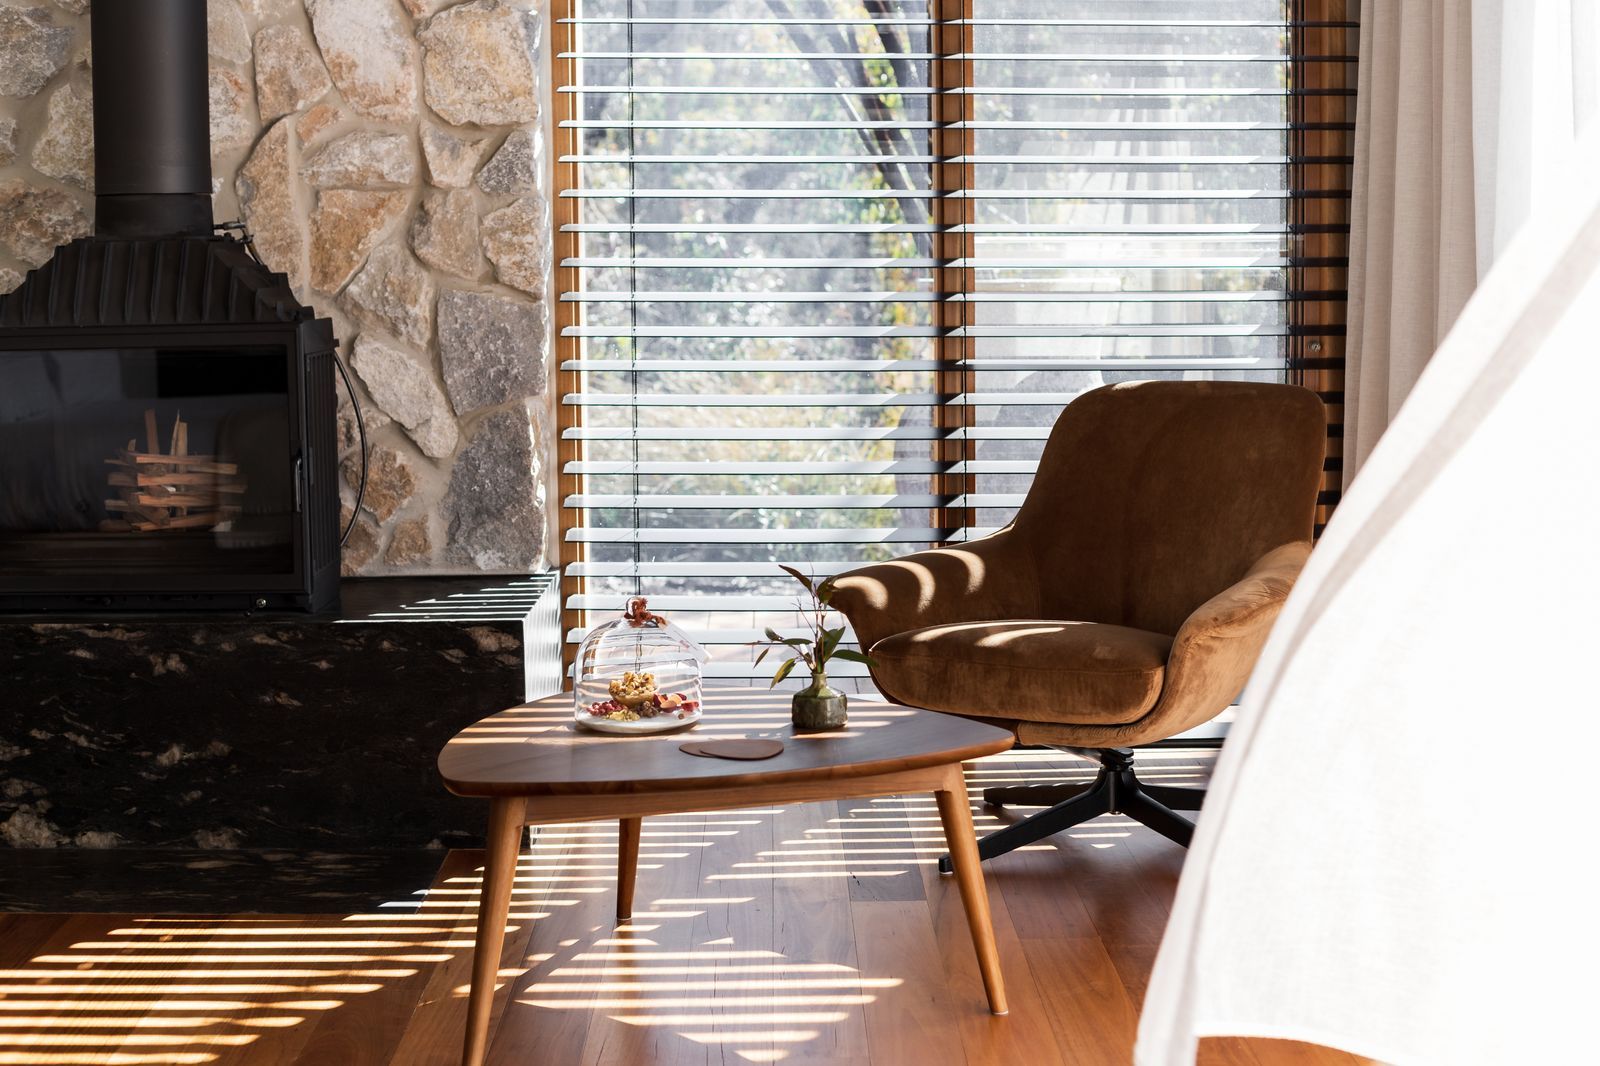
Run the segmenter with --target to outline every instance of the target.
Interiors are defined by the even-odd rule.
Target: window
[[[710,674],[750,677],[752,654],[741,644],[791,620],[793,589],[777,562],[825,574],[936,544],[965,541],[1005,524],[1026,491],[1046,434],[1065,403],[1101,383],[1161,376],[1304,380],[1338,403],[1346,239],[1355,0],[674,0],[564,0],[556,6],[558,195],[565,595],[573,638],[591,611],[614,611],[635,592],[703,637],[717,657]]]

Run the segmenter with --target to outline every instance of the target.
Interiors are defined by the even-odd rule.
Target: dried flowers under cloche
[[[690,726],[702,717],[702,666],[710,659],[705,649],[677,626],[649,610],[645,597],[633,597],[622,616],[594,627],[583,641],[577,657],[574,716],[579,725],[602,732],[624,734],[661,732]]]

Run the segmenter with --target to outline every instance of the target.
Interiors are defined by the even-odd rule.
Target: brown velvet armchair
[[[1218,716],[1240,692],[1295,578],[1308,557],[1325,444],[1324,411],[1317,395],[1296,386],[1240,382],[1157,381],[1106,386],[1083,395],[1062,413],[1045,447],[1032,488],[1011,525],[981,540],[860,568],[838,578],[833,600],[873,659],[872,676],[881,693],[899,703],[994,721],[1012,728],[1021,743],[1064,748],[1099,760],[1100,769],[1092,785],[1033,785],[985,790],[985,802],[1050,808],[979,841],[986,859],[1111,811],[1126,814],[1187,847],[1193,824],[1174,810],[1198,810],[1203,791],[1141,784],[1134,772],[1130,748],[1172,737]]]

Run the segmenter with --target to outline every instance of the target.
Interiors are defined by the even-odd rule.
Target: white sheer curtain
[[[1600,284],[1600,131],[1590,131],[1576,160],[1540,176],[1543,193],[1478,290],[1335,515],[1275,628],[1215,774],[1146,999],[1135,1060],[1142,1066],[1188,1066],[1200,1035],[1248,1035],[1309,1040],[1393,1063],[1468,1066],[1574,1062],[1593,1058],[1593,960],[1600,949],[1600,916],[1584,828],[1595,806],[1590,759],[1600,740],[1600,707],[1590,666],[1600,641],[1600,556],[1593,543],[1600,501],[1589,485],[1600,365],[1592,331]]]
[[[1577,136],[1596,113],[1600,88],[1600,0],[1472,0],[1472,70],[1473,130],[1477,226],[1476,231],[1478,273],[1483,276],[1526,218],[1534,202],[1549,191],[1554,162],[1569,153]]]

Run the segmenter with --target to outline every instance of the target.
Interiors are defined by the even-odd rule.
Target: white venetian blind
[[[1158,377],[1285,377],[1293,300],[1341,296],[1291,292],[1296,228],[1291,204],[1290,9],[1276,0],[565,0],[557,22],[562,190],[564,473],[570,635],[637,592],[712,646],[717,676],[749,676],[753,654],[741,646],[768,625],[790,629],[795,590],[778,562],[823,574],[988,532],[1007,521],[1026,491],[1048,427],[1071,398],[1106,382]]]

